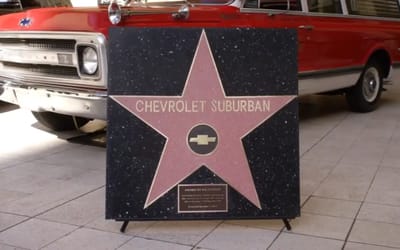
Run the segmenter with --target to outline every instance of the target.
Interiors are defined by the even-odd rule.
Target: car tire
[[[373,111],[377,108],[381,95],[383,87],[383,76],[381,68],[377,62],[371,61],[373,62],[368,63],[364,69],[359,80],[356,85],[349,89],[346,93],[346,98],[351,110],[356,112],[360,112],[364,113]]]
[[[89,119],[80,117],[76,117],[68,115],[66,115],[50,112],[36,112],[32,111],[32,113],[39,123],[40,123],[46,127],[54,131],[62,131],[73,130],[78,129],[86,124],[91,120]]]

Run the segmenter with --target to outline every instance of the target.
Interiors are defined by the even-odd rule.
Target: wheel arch
[[[382,73],[383,78],[387,78],[389,75],[391,67],[391,63],[392,61],[389,53],[385,49],[381,48],[380,49],[376,49],[369,57],[365,65],[373,61],[377,62],[381,67]]]

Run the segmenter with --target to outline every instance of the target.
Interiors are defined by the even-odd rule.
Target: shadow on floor
[[[344,96],[342,95],[311,95],[309,96],[303,96],[299,98],[299,113],[300,121],[304,121],[310,119],[325,117],[345,112],[350,112]]]
[[[5,113],[10,111],[15,110],[19,108],[19,106],[12,104],[0,101],[0,113]]]
[[[84,145],[100,147],[106,148],[106,122],[99,120],[93,120],[78,130],[65,131],[59,132],[53,131],[45,127],[38,122],[30,125],[35,128],[52,134],[63,140],[73,143]]]

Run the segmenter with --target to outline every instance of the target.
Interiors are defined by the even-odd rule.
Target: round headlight
[[[98,68],[98,57],[97,53],[95,49],[91,47],[87,47],[83,50],[82,54],[83,72],[86,74],[92,75],[96,73]]]

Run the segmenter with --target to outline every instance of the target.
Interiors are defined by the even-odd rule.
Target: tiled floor
[[[130,224],[125,234],[118,233],[121,223],[104,220],[105,148],[69,142],[63,139],[69,134],[54,134],[43,131],[29,112],[1,102],[0,110],[0,249],[96,249],[177,249],[255,249],[288,250],[292,249],[317,250],[323,249],[370,250],[400,249],[400,86],[391,86],[384,95],[381,107],[373,113],[359,114],[348,112],[343,97],[316,96],[301,98],[300,135],[302,216],[292,221],[293,230],[289,232],[283,228],[281,221],[265,220],[225,221],[135,222]]]

